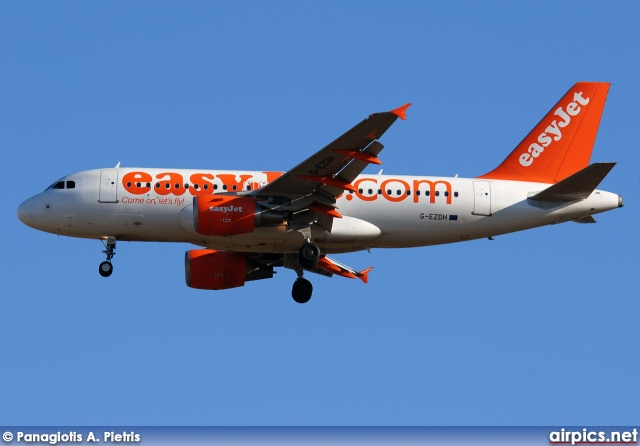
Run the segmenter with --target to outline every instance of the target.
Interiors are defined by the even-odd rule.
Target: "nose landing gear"
[[[111,261],[115,254],[116,240],[114,236],[109,236],[104,244],[106,249],[101,252],[106,254],[107,259],[99,265],[99,274],[103,277],[109,277],[113,271],[113,267]]]
[[[296,270],[298,277],[294,283],[292,289],[292,296],[295,302],[303,304],[309,301],[312,295],[313,287],[310,281],[303,278],[303,273],[304,269],[313,269],[317,264],[320,258],[320,251],[318,247],[309,241],[307,241],[301,248],[297,257],[297,262],[298,264]]]

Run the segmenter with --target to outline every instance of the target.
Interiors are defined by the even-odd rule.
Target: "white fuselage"
[[[346,252],[372,248],[414,247],[456,242],[487,237],[586,217],[621,206],[621,198],[617,194],[596,190],[586,200],[550,205],[527,198],[547,188],[550,184],[515,181],[455,178],[375,175],[361,175],[352,183],[358,192],[345,192],[336,202],[343,219],[334,218],[331,233],[316,224],[311,227],[313,241],[326,253]],[[268,227],[258,227],[252,233],[230,236],[203,236],[194,231],[193,210],[193,196],[203,194],[245,192],[258,189],[280,175],[273,172],[217,171],[173,169],[113,168],[86,171],[68,175],[57,182],[58,188],[51,188],[26,200],[17,211],[24,224],[40,230],[66,236],[101,239],[111,236],[123,241],[147,241],[186,242],[215,249],[259,253],[264,252],[297,253],[304,239],[303,234],[287,224]]]

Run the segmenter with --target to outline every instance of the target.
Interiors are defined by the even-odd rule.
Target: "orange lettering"
[[[380,187],[384,198],[392,202],[399,202],[404,200],[407,196],[406,192],[409,190],[409,184],[402,180],[396,179],[388,179],[382,183]],[[401,195],[394,197],[389,194],[386,189],[389,182],[395,182],[400,183],[404,186],[404,191],[401,191]]]
[[[252,178],[252,175],[240,175],[240,182],[236,181],[236,175],[230,174],[218,174],[217,176],[222,182],[226,187],[224,190],[229,191],[239,191],[243,190],[243,185],[247,179]]]
[[[430,203],[435,203],[436,195],[436,188],[437,184],[444,184],[447,192],[446,197],[446,203],[451,205],[452,199],[451,189],[451,185],[449,182],[441,180],[436,181],[424,180],[414,180],[413,184],[414,188],[414,203],[418,202],[419,197],[417,193],[419,190],[419,186],[424,183],[429,184]]]
[[[185,190],[183,182],[183,178],[180,174],[173,172],[164,172],[156,175],[156,179],[164,181],[159,181],[155,183],[154,187],[154,191],[159,195],[166,195],[173,194],[178,196],[184,194],[186,190]]]
[[[123,186],[129,193],[137,195],[142,194],[149,192],[151,188],[147,187],[147,183],[151,183],[152,179],[151,175],[145,172],[130,172],[123,176],[122,182]]]
[[[377,182],[375,179],[369,178],[361,178],[354,183],[354,187],[358,190],[354,194],[359,198],[364,201],[373,201],[377,199],[377,194],[375,194],[371,196],[364,196],[360,191],[360,186],[362,182],[367,181],[371,181],[375,184],[375,189],[377,189]]]
[[[191,175],[190,179],[192,184],[190,188],[190,193],[195,196],[200,195],[210,195],[214,193],[213,184],[206,180],[205,179],[213,180],[215,177],[211,174],[198,173]],[[196,190],[195,185],[199,185]],[[205,184],[207,187],[205,188]]]
[[[263,172],[267,177],[267,183],[269,183],[281,176],[284,173],[282,172]]]

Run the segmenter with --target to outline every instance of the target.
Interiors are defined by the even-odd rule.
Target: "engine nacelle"
[[[249,259],[244,255],[232,252],[202,249],[200,250],[190,250],[185,253],[185,273],[186,283],[189,287],[201,289],[214,290],[226,289],[243,286],[246,281],[273,278],[273,267],[258,263]]]
[[[235,196],[211,195],[194,197],[193,207],[194,227],[196,232],[203,235],[218,236],[229,236],[253,232],[254,228],[260,226],[271,226],[283,224],[284,219],[282,214],[268,209],[257,203],[255,199]]]

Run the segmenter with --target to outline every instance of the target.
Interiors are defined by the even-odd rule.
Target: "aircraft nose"
[[[29,198],[20,205],[17,210],[17,215],[21,222],[30,227],[34,227],[34,203],[33,198]]]

